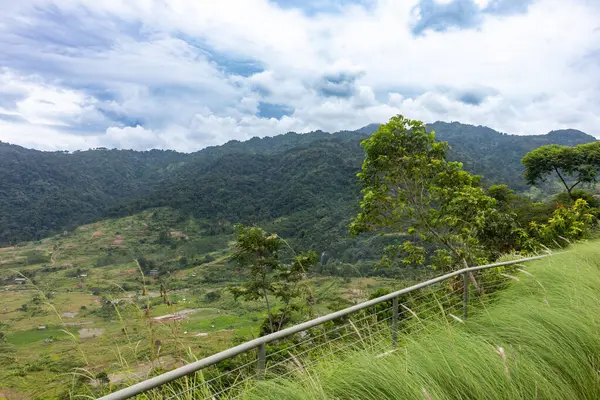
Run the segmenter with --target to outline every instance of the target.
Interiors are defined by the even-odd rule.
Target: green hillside
[[[355,178],[364,156],[359,142],[377,129],[375,124],[356,131],[347,131],[331,134],[319,131],[306,134],[293,133],[243,142],[235,141],[189,154],[156,150],[145,152],[99,149],[71,153],[34,151],[0,142],[0,243],[11,244],[29,240],[35,240],[108,217],[129,215],[153,207],[168,206],[217,226],[224,223],[251,222],[269,223],[278,218],[290,218],[296,228],[301,220],[308,228],[290,230],[290,237],[301,239],[308,234],[315,241],[333,246],[343,235],[339,229],[357,207],[356,199],[359,191]],[[595,141],[593,137],[578,131],[559,131],[537,136],[506,135],[487,128],[454,123],[436,122],[429,127],[436,130],[439,140],[448,141],[453,149],[450,157],[464,162],[468,171],[483,175],[487,182],[506,183],[520,191],[528,189],[523,180],[520,159],[525,153],[541,145],[551,143],[571,145]],[[326,218],[327,229],[314,228]]]
[[[150,210],[124,218],[104,220],[81,226],[68,233],[18,245],[0,248],[0,289],[2,296],[0,307],[0,398],[64,398],[72,387],[72,373],[79,367],[92,377],[105,372],[113,384],[137,380],[160,365],[162,369],[170,369],[196,358],[213,354],[238,342],[256,337],[265,314],[262,302],[235,302],[227,287],[244,281],[244,275],[229,260],[231,233],[215,233],[212,226],[168,208]],[[332,262],[310,277],[314,313],[326,313],[364,300],[379,287],[400,287],[404,280],[364,276],[353,266]],[[175,323],[168,318],[162,322],[153,318],[182,313],[183,319]],[[368,273],[377,275],[370,264]],[[167,294],[160,295],[163,284]],[[74,392],[85,393],[80,386]],[[81,383],[89,384],[89,380],[82,378]],[[27,278],[21,285],[17,279]]]
[[[0,288],[3,300],[0,311],[0,398],[70,398],[73,394],[94,396],[214,353],[267,332],[264,323],[274,313],[281,313],[280,326],[287,326],[355,304],[442,272],[426,268],[431,263],[442,270],[455,268],[460,260],[472,265],[493,260],[508,252],[529,253],[589,237],[597,226],[598,202],[588,193],[556,195],[544,203],[535,203],[503,186],[489,186],[519,172],[521,154],[545,141],[574,144],[591,138],[573,131],[534,137],[508,136],[479,127],[437,123],[433,126],[455,143],[449,159],[464,159],[466,167],[475,170],[505,161],[510,168],[491,168],[482,185],[456,163],[446,160],[445,151],[417,120],[412,122],[419,130],[383,132],[383,136],[420,144],[407,153],[402,146],[385,146],[407,163],[408,155],[424,162],[409,175],[417,179],[420,171],[436,178],[402,185],[430,198],[421,204],[445,207],[442,215],[433,210],[403,216],[433,216],[410,227],[402,216],[378,231],[348,237],[348,222],[357,213],[362,195],[356,175],[365,156],[360,143],[372,126],[354,132],[298,134],[230,143],[191,154],[159,151],[139,152],[100,149],[70,154],[39,152],[2,144],[0,200],[3,236],[15,239],[40,238],[0,246]],[[255,224],[260,237],[276,241],[281,250],[265,256],[263,249],[250,246],[242,259],[270,260],[261,278],[252,275],[259,264],[236,263],[230,256],[241,248],[238,223]],[[310,268],[290,272],[298,255],[312,249]],[[427,241],[420,228],[433,225],[444,242]],[[236,298],[237,293],[262,283],[265,292]],[[462,245],[467,252],[445,253],[440,244]],[[240,360],[215,367],[213,375],[236,367]],[[444,296],[457,301],[455,283],[443,289]],[[423,145],[439,149],[430,160]],[[413,298],[411,307],[433,305]],[[376,265],[385,252],[389,264]],[[394,213],[403,208],[400,194]],[[391,169],[404,167],[402,163],[390,162]],[[395,171],[391,171],[387,182],[394,184]],[[407,257],[391,259],[398,250]],[[372,171],[378,180],[386,171]],[[276,293],[267,303],[267,290]],[[586,168],[599,164],[594,157]]]
[[[408,339],[400,350],[381,356],[384,349],[367,347],[355,352],[348,351],[315,366],[297,369],[292,378],[267,381],[240,397],[247,399],[424,399],[596,399],[600,397],[600,381],[597,376],[600,359],[600,324],[597,294],[600,290],[600,266],[596,260],[600,257],[599,242],[576,246],[568,253],[527,264],[526,273],[518,273],[508,288],[498,293],[494,303],[472,316],[463,324],[438,323],[437,328]]]

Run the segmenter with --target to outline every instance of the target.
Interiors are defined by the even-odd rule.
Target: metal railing
[[[257,380],[264,379],[267,371],[276,370],[278,376],[290,373],[290,368],[282,368],[286,363],[295,365],[291,370],[305,369],[298,360],[301,355],[311,352],[314,361],[322,359],[324,354],[333,354],[356,345],[392,350],[398,346],[399,320],[405,324],[404,331],[413,334],[427,328],[426,320],[435,318],[440,309],[444,316],[461,322],[467,317],[470,300],[469,291],[470,285],[476,289],[471,298],[481,297],[482,292],[492,293],[505,285],[509,280],[518,278],[498,271],[496,278],[507,279],[503,282],[481,280],[475,287],[473,276],[477,271],[503,267],[520,267],[520,263],[541,259],[551,254],[461,269],[385,295],[252,340],[99,398],[102,400],[119,400],[133,397],[182,378],[186,378],[186,383],[180,385],[166,395],[162,393],[156,398],[202,398],[200,394],[190,394],[220,379],[226,374],[240,374],[245,371],[244,379],[236,375],[217,389],[203,391],[205,398],[216,399],[221,394],[233,387],[242,385],[250,378]],[[187,377],[227,360],[246,354],[256,349],[256,359],[246,360],[238,366],[210,379],[204,376],[190,382]],[[330,322],[342,320],[351,314],[355,314],[378,305],[387,306],[374,312],[361,314],[359,319],[339,324],[332,329],[315,333],[310,330]],[[267,355],[267,344],[302,334],[305,335],[287,348],[279,349]],[[386,332],[387,340],[391,339],[391,344],[382,346],[382,325],[387,330],[387,323],[391,325],[391,335]],[[415,292],[426,288],[430,291],[418,297],[409,297]],[[452,282],[455,287],[441,287],[436,290],[431,288]],[[289,358],[281,360],[276,358],[285,353],[291,354]],[[273,357],[271,365],[267,366],[267,356]],[[328,353],[321,349],[328,345],[332,351]],[[331,346],[331,342],[339,341],[342,345]],[[462,275],[462,280],[451,279]],[[291,353],[291,349],[296,349],[296,355]],[[410,318],[414,319],[414,323],[410,323]],[[324,337],[328,340],[318,340]],[[319,357],[313,356],[318,352]]]

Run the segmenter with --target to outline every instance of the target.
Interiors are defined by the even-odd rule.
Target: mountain
[[[443,122],[436,122],[428,126],[437,133],[436,139],[449,142],[452,149],[450,157],[463,163],[466,170],[483,176],[485,181],[492,183],[504,183],[519,191],[527,190],[528,186],[522,176],[523,170],[521,159],[526,153],[538,147],[549,144],[572,146],[597,141],[594,137],[577,130],[559,130],[550,132],[544,135],[512,135],[501,133],[487,127],[467,125],[456,122],[449,123]]]
[[[345,236],[346,222],[359,203],[359,189],[355,175],[361,166],[363,152],[359,142],[377,129],[378,125],[370,125],[359,130],[330,133],[319,131],[303,134],[291,132],[274,137],[254,138],[244,142],[233,141],[189,154],[160,150],[145,151],[96,149],[71,153],[61,152],[42,152],[0,142],[0,243],[12,243],[39,238],[108,216],[121,216],[153,207],[171,207],[205,221],[210,226],[223,226],[238,222],[259,223],[308,245],[321,241],[333,247]],[[437,122],[428,126],[437,132],[437,139],[449,142],[452,148],[450,156],[463,162],[467,170],[484,176],[485,182],[506,183],[518,190],[528,189],[522,178],[521,156],[534,148],[549,143],[572,145],[595,141],[594,137],[575,130],[554,131],[545,135],[529,136],[506,135],[486,127],[442,122]]]
[[[182,162],[187,159],[187,155],[170,151],[154,150],[146,152],[101,149],[75,152],[71,154],[63,152],[45,152],[28,149],[0,142],[0,242],[14,242],[42,237],[102,217],[109,206],[120,199],[142,195],[149,182],[165,179]]]

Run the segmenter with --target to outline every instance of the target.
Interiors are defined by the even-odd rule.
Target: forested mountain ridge
[[[451,147],[450,158],[463,162],[466,170],[483,176],[488,183],[501,183],[506,184],[519,191],[525,191],[528,187],[522,176],[524,170],[520,160],[526,153],[538,147],[549,144],[572,146],[597,141],[594,137],[577,130],[556,130],[543,135],[512,135],[498,132],[488,127],[467,125],[456,122],[449,123],[437,122],[428,126],[437,133],[436,140],[447,141]]]
[[[44,152],[27,149],[17,146],[0,143],[0,242],[14,242],[37,238],[102,217],[107,207],[119,199],[143,193],[149,182],[163,179],[188,156],[172,151],[153,150],[146,152],[100,149],[76,152],[70,154],[63,152]]]
[[[344,235],[345,221],[357,206],[359,189],[355,175],[364,159],[360,141],[377,129],[378,125],[370,125],[355,131],[344,131],[331,134],[320,131],[305,134],[289,133],[273,137],[251,139],[245,142],[233,141],[188,154],[161,150],[145,151],[96,149],[71,153],[36,151],[0,142],[0,244],[36,239],[107,216],[121,216],[152,207],[167,206],[208,221],[260,223],[273,223],[275,228],[287,231],[294,237],[334,242]],[[488,182],[509,184],[518,190],[526,189],[522,176],[521,158],[526,152],[545,144],[575,145],[595,141],[594,137],[575,130],[554,131],[545,135],[521,136],[503,134],[489,128],[453,123],[437,122],[428,126],[437,132],[437,140],[448,141],[452,148],[451,157],[464,162],[467,170],[484,176]],[[320,224],[324,231],[314,238],[314,228]]]

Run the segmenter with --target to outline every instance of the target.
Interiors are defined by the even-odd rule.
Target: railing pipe
[[[429,280],[388,294],[309,321],[263,336],[186,365],[107,395],[98,400],[120,400],[129,398],[177,379],[191,374],[197,371],[256,348],[260,346],[292,335],[370,307],[393,299],[397,297],[449,279],[459,275],[484,269],[511,265],[544,258],[553,254],[548,254],[516,260],[502,262],[467,268],[451,272]]]

